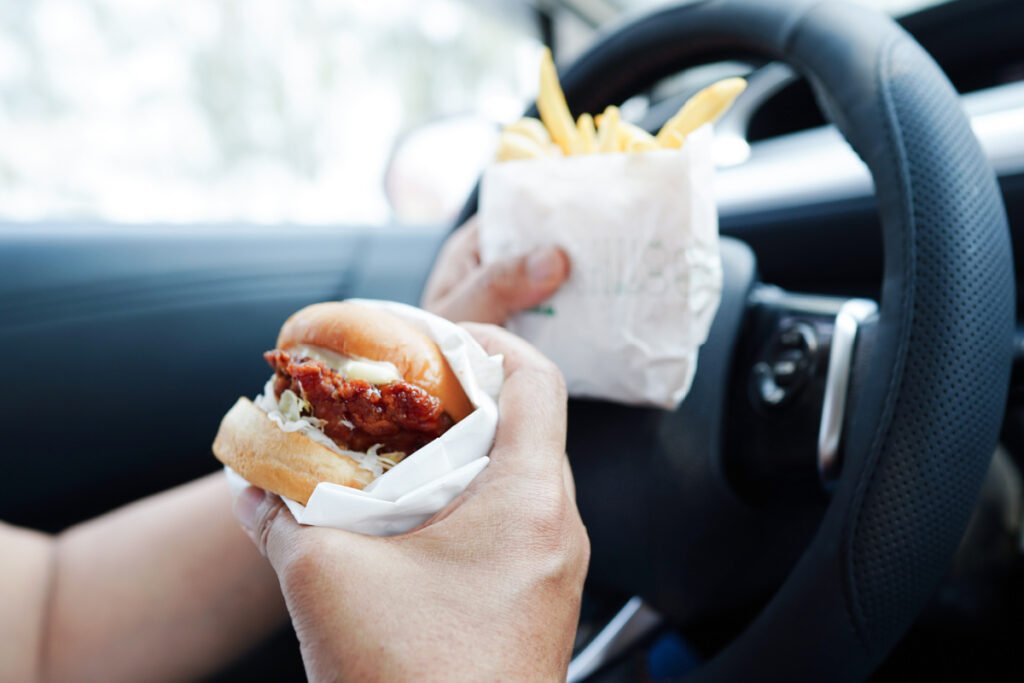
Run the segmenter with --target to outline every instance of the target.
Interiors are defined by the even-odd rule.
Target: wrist
[[[409,651],[400,647],[375,652],[368,647],[333,649],[329,656],[307,657],[303,647],[303,656],[310,681],[338,681],[356,683],[476,683],[480,681],[528,681],[540,683],[565,683],[568,661],[551,666],[542,666],[535,660],[517,659],[507,660],[496,656],[484,646],[472,654],[460,653],[438,643],[428,652]]]
[[[395,625],[396,613],[376,614],[361,608],[362,598],[335,592],[334,605],[351,605],[351,608],[327,614],[308,608],[293,616],[309,681],[381,682],[414,683],[508,680],[564,683],[571,652],[571,640],[562,648],[553,648],[544,628],[535,633],[520,624],[469,626],[465,614],[448,624],[444,614],[418,615],[411,620],[427,626],[411,636]],[[424,605],[420,609],[431,612],[431,606]],[[395,633],[404,633],[400,641]]]

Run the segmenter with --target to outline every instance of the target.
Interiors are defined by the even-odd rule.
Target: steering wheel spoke
[[[792,293],[772,286],[758,285],[751,293],[743,339],[735,360],[723,456],[727,474],[740,494],[759,504],[774,505],[823,500],[822,494],[836,482],[840,469],[840,445],[858,331],[873,322],[878,306],[871,300]]]

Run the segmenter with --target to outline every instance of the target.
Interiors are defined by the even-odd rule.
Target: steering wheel
[[[1010,372],[1015,289],[1006,216],[995,177],[969,127],[952,86],[925,51],[887,16],[852,4],[817,0],[708,0],[653,12],[603,37],[563,75],[566,96],[574,111],[600,111],[691,65],[729,58],[753,56],[786,62],[811,82],[820,105],[871,170],[883,230],[884,270],[880,304],[793,295],[757,282],[755,256],[736,240],[723,239],[724,294],[690,394],[674,413],[581,400],[571,402],[569,450],[576,476],[579,505],[593,543],[590,586],[640,596],[669,618],[683,624],[760,605],[755,617],[692,676],[693,680],[859,680],[867,676],[902,636],[946,571],[971,513],[1000,430]],[[472,196],[463,217],[476,210]]]

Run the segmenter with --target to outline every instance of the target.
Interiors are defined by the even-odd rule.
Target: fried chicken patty
[[[289,389],[310,404],[309,414],[323,422],[322,430],[342,448],[355,451],[364,451],[380,443],[383,451],[399,451],[409,455],[448,430],[454,422],[443,410],[440,401],[421,388],[403,381],[374,385],[362,380],[348,379],[321,362],[276,349],[263,355],[275,372],[274,390],[277,397]]]

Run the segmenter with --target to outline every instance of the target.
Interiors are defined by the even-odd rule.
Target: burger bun
[[[371,472],[361,468],[355,460],[335,452],[298,432],[285,432],[261,409],[244,397],[239,399],[223,419],[213,445],[213,451],[217,459],[255,486],[291,499],[305,505],[319,482],[327,482],[362,489],[374,478]]]

